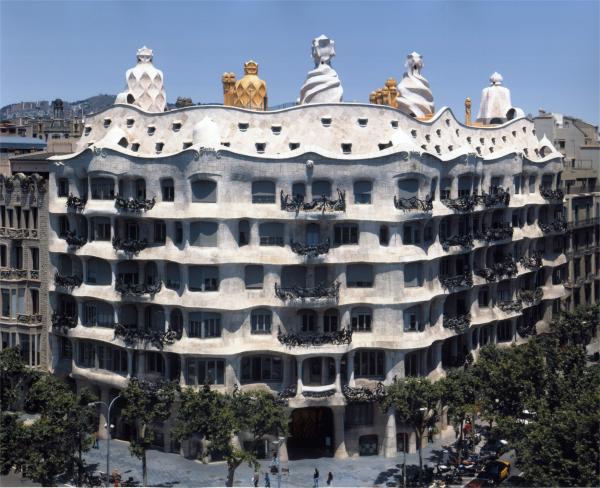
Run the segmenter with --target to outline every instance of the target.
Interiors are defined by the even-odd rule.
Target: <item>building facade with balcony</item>
[[[577,118],[555,113],[548,113],[541,110],[534,120],[537,132],[550,138],[557,150],[563,154],[565,163],[560,186],[565,195],[564,206],[564,215],[567,222],[566,251],[568,262],[566,284],[569,294],[564,302],[566,309],[571,310],[580,305],[600,303],[600,141],[598,133],[598,127]]]
[[[562,195],[555,186],[562,167],[561,154],[537,138],[532,122],[522,118],[484,127],[461,124],[447,108],[420,119],[389,106],[321,101],[275,111],[256,111],[230,106],[193,106],[155,114],[129,103],[118,104],[88,119],[76,153],[54,157],[50,170],[49,199],[53,370],[95,390],[102,399],[112,398],[131,376],[171,379],[194,389],[208,381],[220,391],[264,387],[288,403],[291,431],[285,447],[290,459],[311,455],[349,456],[375,454],[395,455],[397,450],[417,448],[409,429],[376,405],[379,384],[410,376],[441,377],[446,369],[465,364],[485,343],[515,343],[544,328],[564,294],[561,271],[565,263],[561,223]],[[159,441],[165,449],[178,449],[164,424]],[[127,428],[116,414],[116,436],[126,435]],[[198,446],[191,441],[184,452],[197,456]]]

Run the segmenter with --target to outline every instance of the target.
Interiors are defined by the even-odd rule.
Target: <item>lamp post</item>
[[[283,437],[279,436],[277,441],[273,441],[277,446],[275,465],[277,469],[277,488],[281,488],[281,476],[280,455],[280,449],[282,445],[285,440],[285,437]]]
[[[403,432],[403,488],[406,488],[407,484],[406,473],[406,443],[407,445],[406,440],[407,435],[406,432]]]
[[[122,396],[118,394],[108,405],[106,402],[100,401],[92,402],[87,405],[90,406],[98,404],[105,406],[107,410],[107,417],[106,421],[107,431],[107,443],[106,466],[106,478],[107,486],[110,486],[110,468],[109,470],[110,462],[110,445],[111,435],[110,412],[112,407],[116,400]]]

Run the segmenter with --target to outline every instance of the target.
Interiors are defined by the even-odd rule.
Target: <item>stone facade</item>
[[[103,400],[113,397],[131,375],[171,378],[193,388],[210,379],[219,390],[266,388],[288,399],[293,433],[286,445],[290,456],[302,456],[305,449],[325,455],[396,454],[406,429],[367,400],[379,384],[418,374],[438,378],[489,342],[510,344],[544,328],[565,292],[560,274],[566,262],[560,225],[562,202],[555,190],[562,163],[560,152],[540,146],[532,122],[521,118],[496,127],[465,127],[445,108],[425,123],[380,104],[309,104],[274,112],[257,112],[231,107],[195,106],[162,113],[149,113],[121,104],[88,119],[76,153],[55,157],[50,169],[50,274],[61,278],[51,284],[53,370],[97,391]],[[165,424],[161,441],[165,449],[176,449]],[[116,414],[117,436],[127,435]],[[185,453],[195,455],[199,446],[189,443]]]

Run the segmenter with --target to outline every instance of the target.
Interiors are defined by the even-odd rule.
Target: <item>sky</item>
[[[424,58],[423,75],[429,80],[437,108],[448,105],[460,119],[464,111],[464,100],[468,95],[473,101],[473,113],[478,109],[481,90],[489,84],[489,76],[497,70],[512,93],[512,104],[536,115],[539,108],[578,117],[597,125],[600,118],[600,1],[421,1],[417,2],[281,1],[210,2],[194,1],[24,1],[0,0],[0,106],[15,102],[61,98],[72,101],[103,93],[115,94],[124,89],[126,70],[134,65],[136,50],[144,44],[154,50],[154,65],[163,71],[168,101],[174,102],[178,96],[191,97],[195,103],[222,102],[221,73],[233,70],[240,78],[245,60],[254,59],[259,63],[259,76],[267,82],[269,106],[295,101],[308,71],[312,69],[311,40],[323,33],[335,41],[336,56],[332,63],[342,82],[345,101],[368,102],[369,93],[383,85],[389,76],[401,79],[407,54],[417,50]]]

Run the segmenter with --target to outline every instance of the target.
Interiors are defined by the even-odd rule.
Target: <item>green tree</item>
[[[386,387],[386,395],[382,401],[382,408],[386,411],[393,407],[400,421],[410,426],[415,434],[417,439],[419,456],[419,482],[421,485],[423,472],[422,443],[426,430],[430,427],[434,427],[439,418],[439,412],[441,405],[441,393],[439,385],[433,383],[427,378],[419,377],[415,378],[410,377],[393,383]]]
[[[130,379],[128,386],[121,392],[125,405],[121,413],[123,419],[131,424],[135,432],[130,443],[130,453],[142,460],[143,484],[147,487],[147,462],[146,453],[151,446],[155,436],[152,426],[155,423],[166,421],[170,416],[172,407],[176,398],[176,394],[179,388],[176,383],[166,381],[156,382],[144,381],[134,377]]]
[[[600,305],[597,304],[592,306],[583,306],[576,308],[573,313],[563,312],[551,322],[550,327],[553,334],[562,345],[568,344],[585,346],[589,343],[596,332],[600,324]]]
[[[0,413],[0,474],[7,475],[13,467],[23,464],[22,458],[26,453],[27,444],[25,441],[25,433],[22,421],[19,420],[16,414],[10,413]]]
[[[9,409],[17,399],[22,388],[26,387],[39,376],[39,372],[30,368],[22,361],[19,348],[7,348],[0,351],[0,410],[5,411]]]
[[[181,404],[178,410],[175,436],[182,440],[197,436],[208,441],[208,453],[221,456],[227,461],[227,475],[226,486],[233,486],[236,469],[245,462],[252,466],[257,464],[256,453],[259,445],[267,435],[287,435],[287,416],[284,406],[269,393],[264,391],[235,392],[231,395],[225,395],[212,390],[208,384],[197,391],[190,389],[184,390],[181,395]],[[249,433],[252,437],[251,447],[248,451],[237,445],[233,438],[242,432]]]

